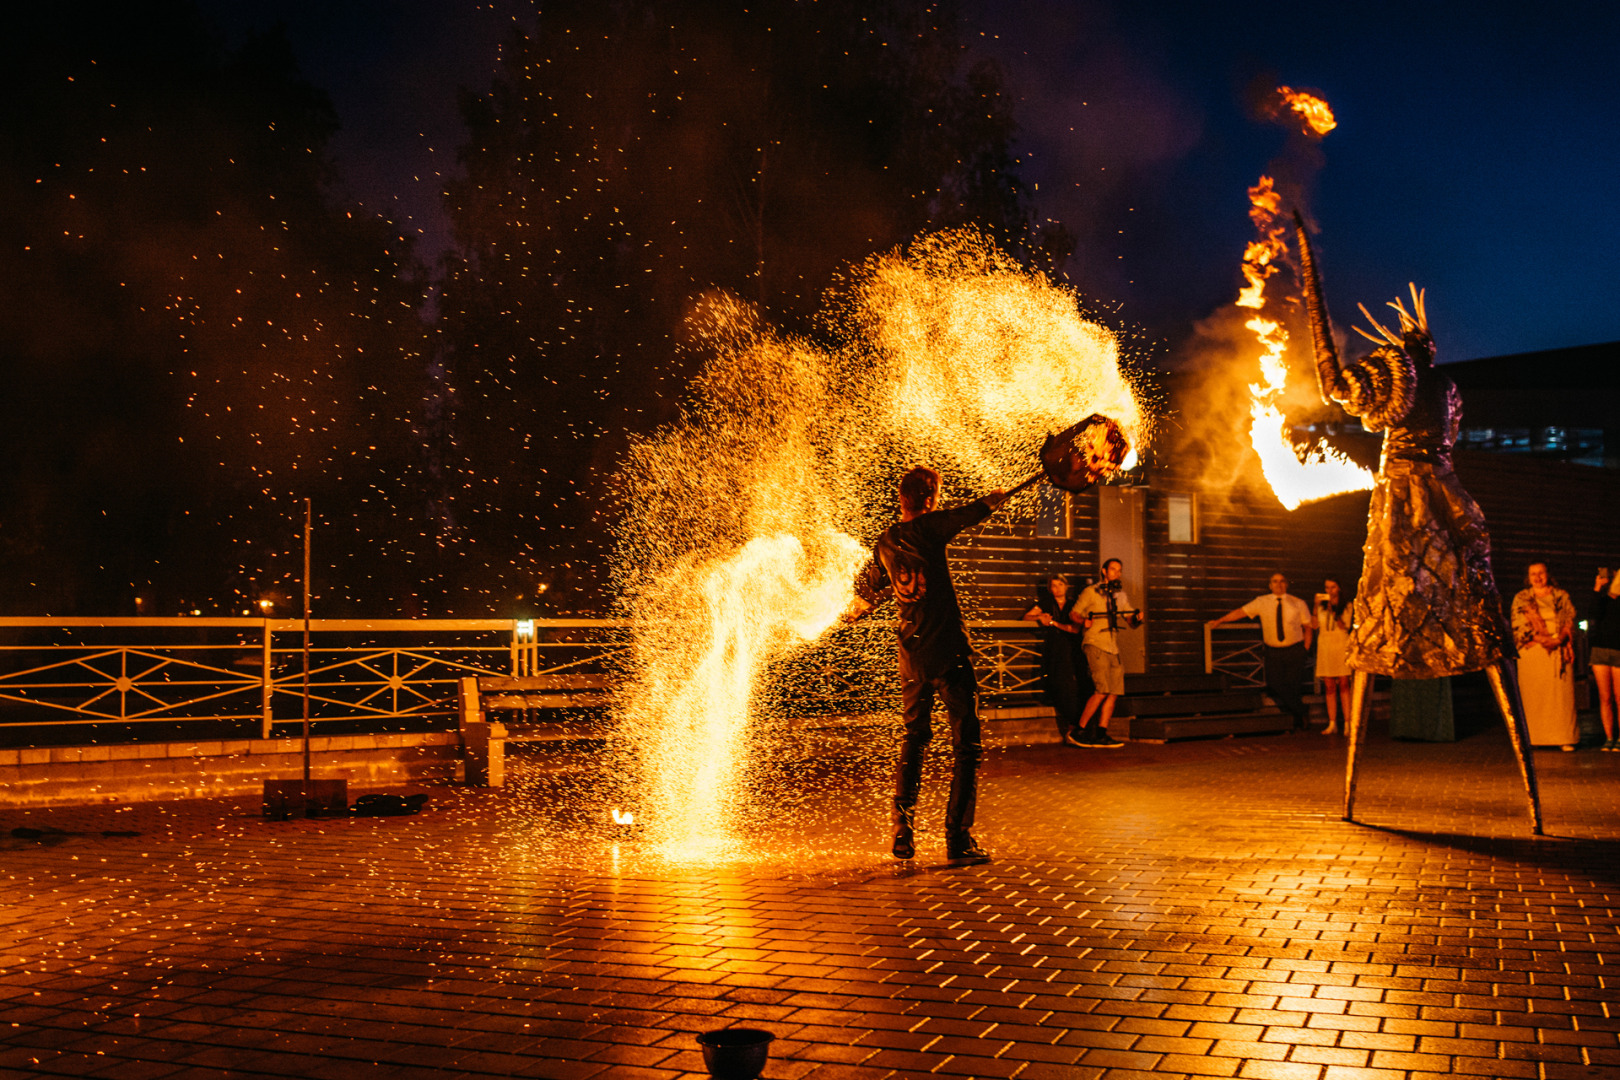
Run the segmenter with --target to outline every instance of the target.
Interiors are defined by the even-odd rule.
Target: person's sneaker
[[[1063,736],[1063,742],[1069,745],[1077,747],[1085,747],[1089,745],[1089,731],[1085,730],[1065,732]]]
[[[947,841],[947,858],[951,861],[973,860],[978,861],[988,861],[990,857],[978,844],[968,831],[951,835]]]
[[[1105,729],[1097,729],[1092,734],[1091,740],[1087,745],[1093,748],[1119,748],[1125,745],[1122,741],[1113,739]]]
[[[1620,751],[1620,739],[1609,739],[1602,745],[1602,750],[1611,752]]]
[[[912,860],[915,856],[915,847],[912,827],[903,825],[896,829],[892,846],[892,855],[899,860]]]

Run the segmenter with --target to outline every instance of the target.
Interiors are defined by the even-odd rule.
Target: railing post
[[[511,674],[514,678],[532,676],[537,666],[537,632],[534,619],[523,619],[513,621],[511,635]]]
[[[1212,638],[1213,630],[1206,622],[1203,628],[1205,668],[1205,674],[1214,674],[1214,662]]]
[[[271,620],[267,617],[263,621],[262,644],[262,678],[261,683],[262,703],[261,738],[268,739],[273,735],[273,697],[274,687],[272,663],[272,635]]]

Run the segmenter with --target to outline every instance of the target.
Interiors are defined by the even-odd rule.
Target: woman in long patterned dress
[[[1435,345],[1427,324],[1423,295],[1413,286],[1411,312],[1399,300],[1390,304],[1399,317],[1399,334],[1383,326],[1361,307],[1378,334],[1357,330],[1380,346],[1360,362],[1342,367],[1303,220],[1296,211],[1297,235],[1321,396],[1361,420],[1366,431],[1384,431],[1380,466],[1371,496],[1362,574],[1356,594],[1348,663],[1354,672],[1344,816],[1349,821],[1353,810],[1356,756],[1367,689],[1372,674],[1425,680],[1485,669],[1514,745],[1530,806],[1533,832],[1542,833],[1539,798],[1519,694],[1514,649],[1491,569],[1489,536],[1479,507],[1463,488],[1453,469],[1452,451],[1460,426],[1462,400],[1452,379],[1434,366]]]
[[[1571,596],[1552,579],[1545,564],[1538,562],[1529,566],[1524,589],[1515,596],[1512,608],[1512,623],[1519,654],[1519,675],[1532,745],[1555,745],[1567,752],[1575,749],[1579,739],[1574,690],[1572,632],[1576,620]]]

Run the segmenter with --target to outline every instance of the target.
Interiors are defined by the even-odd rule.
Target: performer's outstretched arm
[[[1312,335],[1320,393],[1324,401],[1338,405],[1350,415],[1362,418],[1363,425],[1369,432],[1385,429],[1405,417],[1415,401],[1416,370],[1412,359],[1398,347],[1383,346],[1358,363],[1342,368],[1308,235],[1301,214],[1295,213],[1303,283]]]
[[[1351,390],[1343,375],[1335,341],[1306,227],[1301,215],[1296,209],[1294,213],[1302,270],[1302,285],[1305,296],[1312,336],[1320,393],[1324,400],[1343,404],[1351,397]]]

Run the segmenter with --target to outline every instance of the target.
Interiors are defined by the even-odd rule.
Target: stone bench
[[[465,782],[472,786],[503,787],[505,770],[505,744],[509,741],[531,741],[544,736],[522,735],[511,737],[505,724],[488,720],[489,711],[600,707],[610,704],[614,698],[604,675],[582,673],[554,673],[542,675],[505,677],[493,676],[461,678],[459,685],[458,704],[459,728],[462,742]]]

